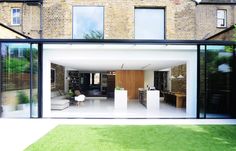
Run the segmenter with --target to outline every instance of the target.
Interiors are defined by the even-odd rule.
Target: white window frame
[[[216,12],[216,24],[217,28],[226,28],[227,26],[227,10],[223,9],[218,9]],[[220,18],[219,13],[223,13],[223,17],[221,17]],[[222,21],[223,19],[223,24],[219,25],[219,22]]]
[[[11,8],[11,25],[12,25],[16,26],[21,25],[21,9],[19,8]],[[14,23],[14,18],[18,18],[19,17],[19,23]],[[15,10],[19,10],[19,16],[18,15],[13,13],[14,11]]]

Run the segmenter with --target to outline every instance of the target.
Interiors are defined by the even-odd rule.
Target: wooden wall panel
[[[115,79],[116,87],[118,86],[124,88],[128,91],[128,99],[137,99],[138,97],[138,88],[143,88],[144,86],[144,71],[138,70],[118,70],[120,71],[116,71],[116,75]]]

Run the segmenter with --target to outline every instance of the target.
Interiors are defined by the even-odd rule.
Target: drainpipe
[[[40,9],[40,29],[39,33],[40,35],[40,39],[43,39],[43,24],[42,26],[43,20],[43,13],[42,15],[43,7],[43,0],[42,0],[39,5]]]
[[[24,20],[23,22],[24,14],[24,3],[22,3],[21,8],[21,17],[20,15],[21,19],[21,31],[24,35],[24,26],[23,28]]]

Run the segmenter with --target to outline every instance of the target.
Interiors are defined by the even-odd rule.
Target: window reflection
[[[73,8],[73,38],[76,39],[103,39],[104,35],[103,37],[103,7],[91,7],[79,6]]]
[[[207,46],[206,49],[206,82],[206,115],[207,118],[223,118],[230,117],[230,106],[232,103],[232,96],[231,92],[232,86],[232,72],[233,54],[233,50],[231,46]]]
[[[2,117],[30,117],[30,88],[31,65],[30,60],[30,44],[14,44],[4,43],[1,45],[2,57],[2,74],[1,72],[2,80],[2,102],[3,112]],[[32,56],[34,60],[32,64],[33,74],[37,75],[38,68],[37,63],[38,65],[37,57],[38,59],[38,50],[36,45],[32,47]],[[37,92],[37,82],[38,76],[32,76],[33,81],[32,83],[33,87],[32,93]],[[37,95],[32,95],[32,101],[37,104],[38,99]],[[37,116],[37,110],[34,115]]]

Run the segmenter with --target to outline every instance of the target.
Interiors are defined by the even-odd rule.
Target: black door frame
[[[38,117],[41,118],[43,117],[43,97],[42,99],[43,93],[43,45],[42,43],[38,43],[38,62],[39,60],[38,65]]]
[[[233,103],[232,101],[234,107],[236,107],[236,78],[235,80],[236,74],[236,45],[233,45],[233,67],[232,65],[233,71],[232,80],[233,84],[232,91],[233,91],[232,95],[232,99]],[[232,113],[234,118],[236,118],[236,109],[234,108],[233,108],[230,110],[234,112]]]
[[[1,75],[2,71],[2,45],[0,41],[0,117],[2,117],[3,108],[2,105],[2,73]]]

